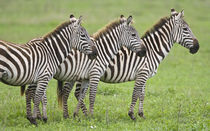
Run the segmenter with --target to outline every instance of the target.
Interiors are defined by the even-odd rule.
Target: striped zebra
[[[135,53],[131,51],[126,48],[122,48],[120,52],[116,56],[116,57],[109,62],[109,65],[103,76],[101,77],[101,81],[108,83],[118,83],[135,80],[135,84],[132,96],[132,100],[128,114],[131,119],[135,120],[133,110],[138,98],[139,98],[139,109],[138,116],[145,118],[143,112],[143,104],[145,92],[145,86],[147,79],[153,76],[157,73],[157,69],[160,63],[168,54],[174,44],[174,43],[178,43],[182,46],[188,49],[192,54],[196,53],[199,49],[199,45],[198,41],[192,32],[188,24],[183,20],[184,14],[184,10],[178,13],[173,9],[171,9],[171,13],[170,17],[161,18],[159,22],[155,25],[150,30],[146,32],[144,36],[141,38],[146,48],[147,52],[145,57],[138,57]],[[75,95],[77,99],[81,101],[80,105],[84,114],[87,114],[87,110],[82,100],[83,98],[82,93],[84,94],[88,88],[88,84],[84,81],[82,82],[78,82],[76,86]],[[64,95],[63,96],[63,100],[64,106],[66,106],[67,97],[73,87],[72,83],[65,82],[65,84],[62,88],[62,82],[59,82],[58,87],[58,95]],[[90,108],[93,109],[93,104],[96,92],[96,90],[94,86],[90,84]],[[62,102],[62,96],[59,96],[58,99]],[[68,112],[64,112],[64,114],[68,114]],[[80,54],[78,51],[76,55]],[[65,109],[67,107],[62,107]]]
[[[72,51],[67,58],[59,67],[54,77],[56,79],[62,81],[72,81],[71,83],[73,86],[74,82],[74,81],[83,80],[83,81],[94,80],[94,82],[99,82],[100,77],[104,74],[105,71],[108,66],[110,60],[114,58],[114,57],[118,52],[122,46],[125,46],[133,51],[137,53],[137,56],[144,56],[146,51],[144,46],[143,46],[139,36],[137,32],[133,26],[131,26],[132,21],[132,17],[130,15],[126,20],[122,14],[120,18],[114,21],[107,25],[104,29],[100,30],[96,33],[93,36],[93,40],[98,51],[98,55],[96,59],[92,61],[88,59],[87,55],[77,52],[79,51],[72,50]],[[31,105],[30,103],[34,93],[33,93],[36,89],[36,85],[30,85],[26,92],[26,101],[27,107],[26,109],[30,111]],[[68,110],[67,103],[66,101],[64,108],[65,112],[69,111]],[[64,115],[64,119],[65,118],[69,117],[68,113]],[[68,99],[68,95],[67,95],[62,99]],[[43,103],[43,107],[46,106],[44,101]],[[46,98],[42,100],[46,100]]]
[[[54,75],[59,65],[64,61],[68,54],[71,50],[73,48],[77,49],[86,54],[95,56],[96,52],[96,49],[87,32],[84,27],[81,26],[81,22],[82,18],[77,19],[72,15],[70,15],[70,20],[64,23],[59,26],[53,31],[44,36],[42,40],[33,40],[29,43],[21,45],[22,44],[15,44],[8,42],[0,40],[0,81],[6,84],[16,86],[20,86],[28,84],[32,84],[34,83],[38,85],[36,91],[34,100],[35,100],[34,112],[33,116],[28,117],[29,121],[33,124],[37,124],[36,119],[37,116],[36,111],[38,107],[43,94],[45,91],[49,81]],[[47,121],[46,107],[43,112],[44,116],[44,121]]]

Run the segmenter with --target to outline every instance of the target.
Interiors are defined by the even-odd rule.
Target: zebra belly
[[[108,75],[106,77],[103,75],[100,80],[107,83],[119,83],[131,81],[135,80],[136,78],[135,72],[133,71],[125,73],[123,73],[120,75],[114,75],[111,77],[108,76],[112,74],[111,73],[109,70],[111,69],[108,68],[105,73],[105,75]]]
[[[101,77],[101,81],[107,83],[121,83],[125,82],[134,81],[136,79],[129,80],[131,79],[127,80],[118,80],[120,81],[112,80],[105,80],[102,78]]]
[[[68,76],[69,75],[63,76],[54,76],[54,79],[61,81],[68,81],[69,82],[74,81],[87,80],[88,80],[89,76],[90,75],[85,74],[87,75],[82,75],[74,74],[76,75],[72,75]]]

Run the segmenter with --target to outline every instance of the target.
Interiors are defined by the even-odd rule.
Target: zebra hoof
[[[27,119],[30,121],[32,117],[28,117],[27,115]]]
[[[45,118],[43,117],[44,124],[45,123],[47,123],[47,117]]]
[[[36,120],[36,119],[31,117],[31,118],[28,119],[29,118],[26,118],[30,121],[30,123],[36,126],[38,126]]]
[[[86,113],[84,113],[85,117],[88,117],[88,114]]]
[[[69,117],[69,115],[64,115],[64,117],[63,115],[64,119],[68,119]]]
[[[74,112],[73,115],[73,116],[75,119],[78,115],[78,113]]]
[[[146,119],[146,118],[143,113],[144,112],[139,112],[138,114],[141,118]]]
[[[42,118],[39,114],[37,117],[38,120],[42,120]]]
[[[131,119],[135,121],[136,119],[133,112],[129,112],[128,114]]]

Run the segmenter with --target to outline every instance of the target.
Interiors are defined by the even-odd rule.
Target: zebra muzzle
[[[96,58],[98,54],[97,50],[93,45],[92,50],[93,50],[91,54],[88,55],[88,58],[92,60]]]
[[[190,53],[193,54],[197,53],[197,52],[199,49],[199,44],[197,39],[194,39],[193,42],[193,47],[190,48]]]
[[[145,47],[143,48],[139,51],[137,53],[138,56],[143,57],[146,55],[146,48]]]

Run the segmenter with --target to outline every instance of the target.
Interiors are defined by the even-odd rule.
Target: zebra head
[[[72,15],[70,15],[70,22],[73,22],[73,25],[70,25],[70,30],[72,30],[72,35],[70,36],[72,36],[70,40],[72,40],[72,44],[73,48],[74,48],[88,55],[90,59],[95,59],[97,55],[97,50],[92,40],[91,40],[89,35],[85,28],[81,25],[82,18],[80,15],[79,19],[77,19]]]
[[[136,30],[132,25],[131,27],[132,20],[132,16],[129,16],[126,20],[123,15],[121,15],[120,20],[123,24],[122,30],[121,43],[122,44],[128,48],[129,49],[137,53],[137,55],[141,57],[145,56],[146,52],[146,50],[145,46],[144,46],[142,41],[139,36],[138,32]]]
[[[190,50],[190,53],[195,54],[199,49],[199,45],[198,41],[191,30],[188,24],[184,21],[183,16],[184,18],[184,13],[183,9],[182,11],[178,13],[173,9],[171,9],[171,14],[173,18],[174,16],[174,23],[175,27],[174,30],[175,28],[173,35],[174,33],[173,39],[174,37],[174,41],[180,44]]]

